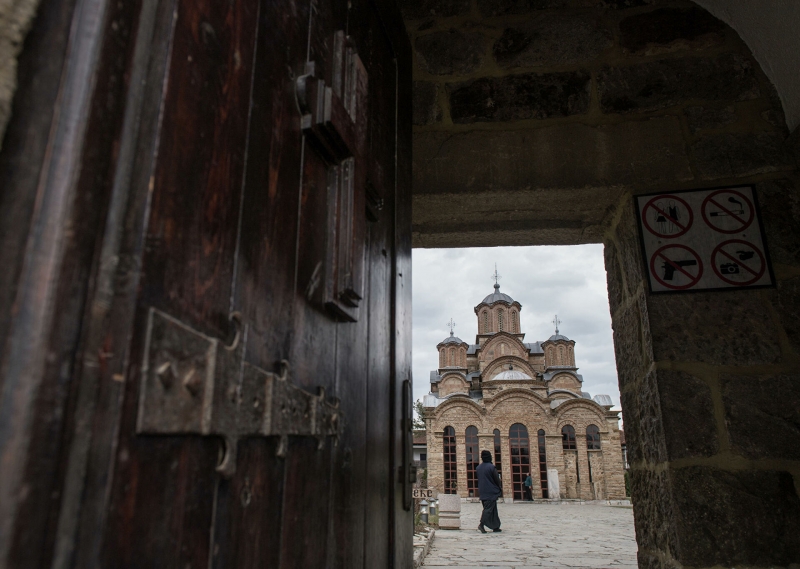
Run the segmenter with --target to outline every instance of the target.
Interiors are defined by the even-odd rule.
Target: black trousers
[[[523,486],[524,498],[524,499],[528,501],[532,501],[532,494],[531,487],[527,486]]]
[[[497,506],[497,499],[492,500],[480,500],[483,506],[483,510],[480,522],[480,524],[492,530],[499,529],[501,524],[498,513]]]

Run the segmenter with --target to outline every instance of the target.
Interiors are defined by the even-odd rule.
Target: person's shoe
[[[487,533],[486,530],[482,524],[480,524],[477,529],[482,533],[484,534]]]
[[[503,530],[499,528],[498,529],[494,529],[493,532],[498,533],[496,532],[500,532]]]

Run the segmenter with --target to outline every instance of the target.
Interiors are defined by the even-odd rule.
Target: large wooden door
[[[409,428],[410,398],[410,75],[400,16],[391,1],[156,0],[126,7],[127,15],[105,13],[108,35],[125,19],[132,38],[123,55],[128,88],[113,151],[113,179],[96,242],[71,393],[64,401],[63,447],[48,483],[57,485],[60,498],[45,516],[46,567],[330,567],[357,568],[410,567],[412,527],[408,487],[411,480]],[[116,49],[110,40],[101,49]]]

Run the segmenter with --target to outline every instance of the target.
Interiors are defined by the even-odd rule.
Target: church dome
[[[500,373],[493,378],[493,380],[529,380],[533,378],[520,370],[511,370],[507,370]]]
[[[491,294],[486,296],[481,303],[491,305],[497,302],[503,302],[509,304],[511,304],[515,302],[509,295],[499,292],[500,287],[499,283],[494,285],[495,292]]]
[[[445,338],[440,344],[448,344],[450,343],[459,344],[466,343],[458,337],[454,336],[453,332],[451,332],[449,337]]]
[[[567,341],[571,341],[570,339],[563,335],[559,334],[553,334],[547,341],[552,342],[560,340]]]

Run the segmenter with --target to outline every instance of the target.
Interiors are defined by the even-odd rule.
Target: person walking
[[[478,483],[479,495],[483,508],[482,514],[478,529],[482,533],[487,533],[485,528],[487,527],[495,532],[500,532],[500,521],[497,508],[497,500],[502,492],[501,483],[496,468],[492,463],[492,453],[487,450],[482,450],[481,455],[482,462],[476,469]]]
[[[533,500],[532,495],[532,487],[533,481],[529,472],[523,483],[524,500],[531,501]]]

